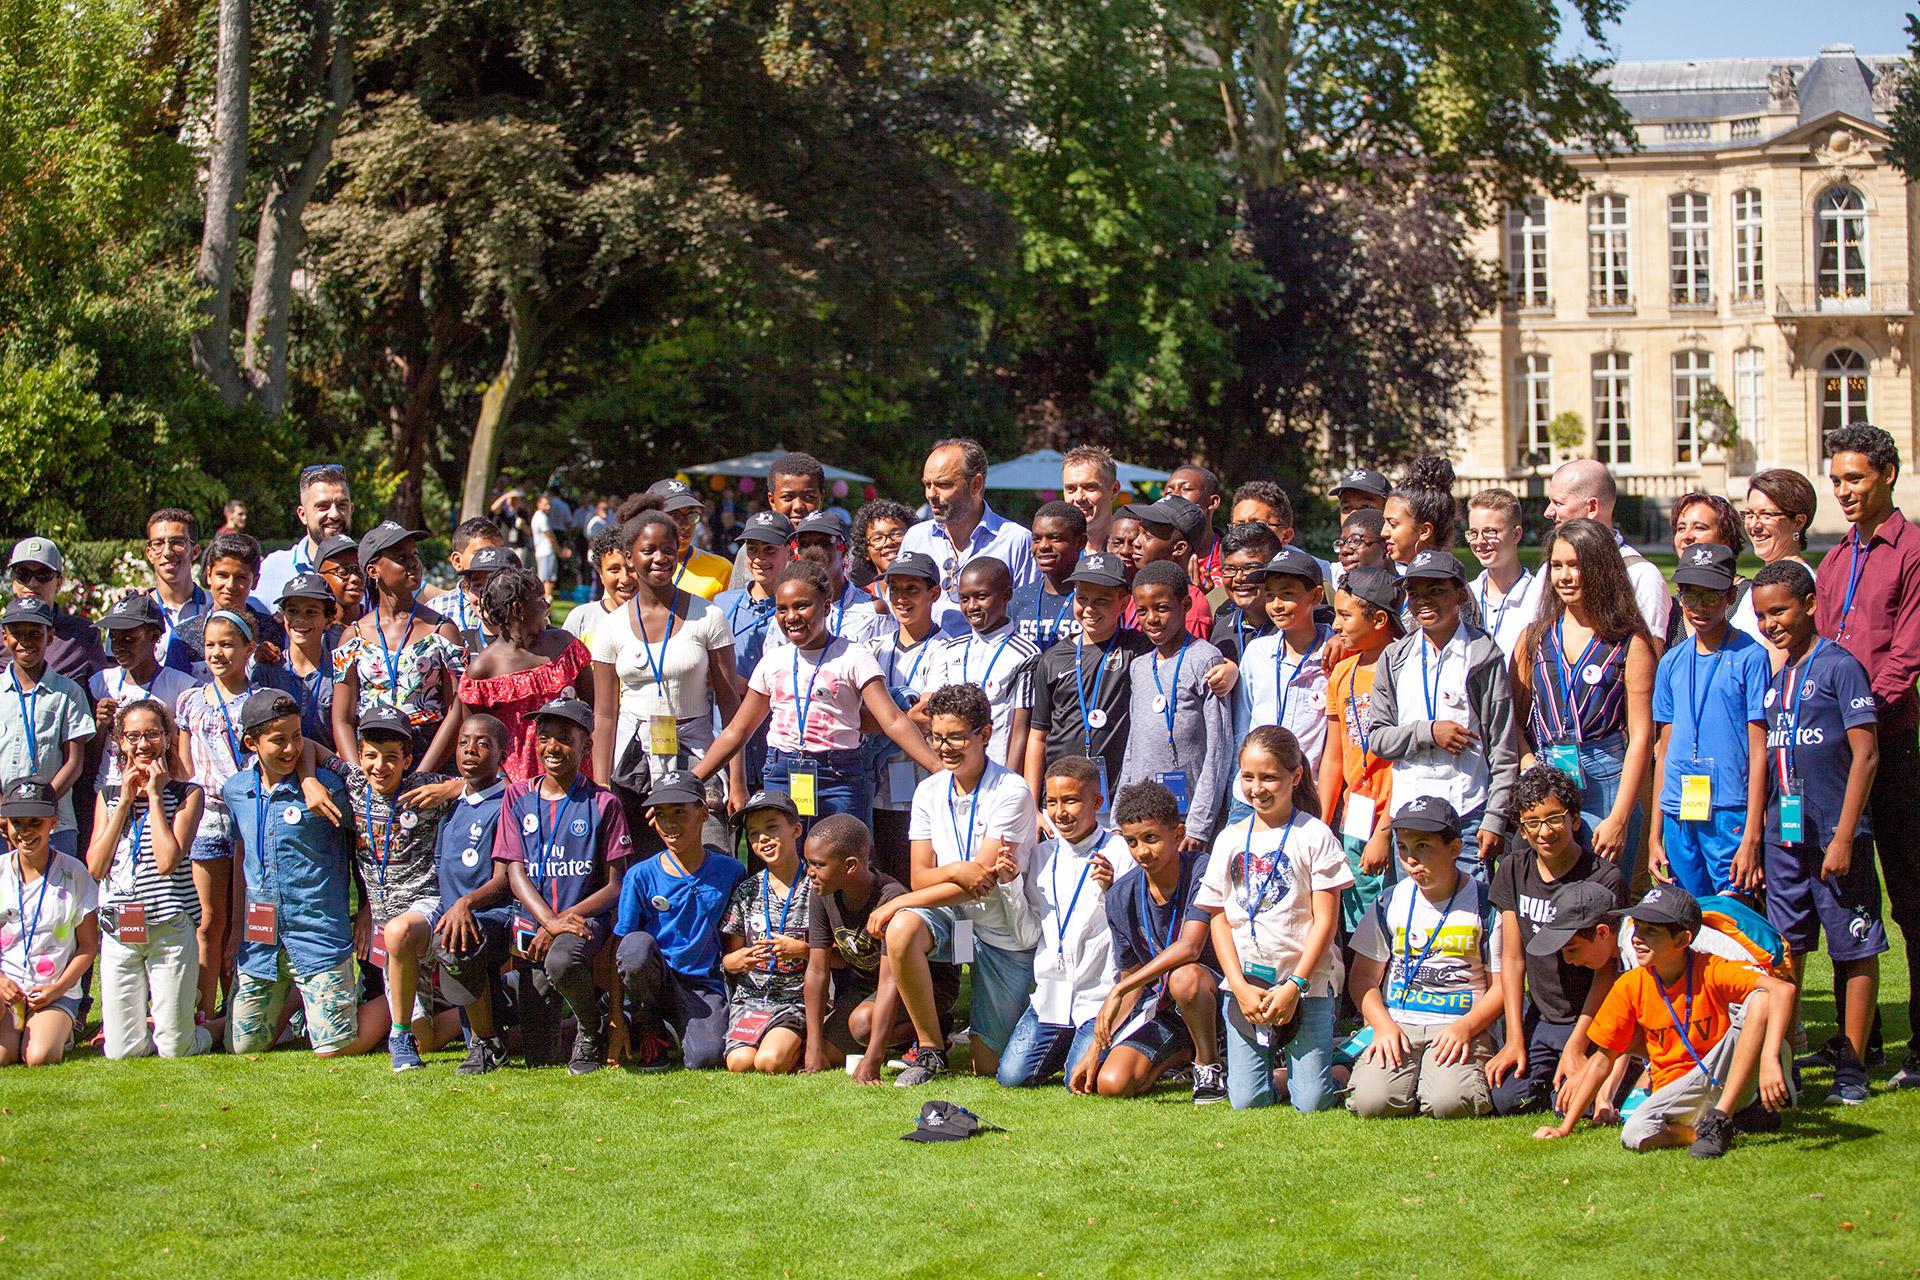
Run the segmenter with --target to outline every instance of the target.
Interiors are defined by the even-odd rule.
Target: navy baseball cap
[[[1697,898],[1677,884],[1655,885],[1642,899],[1625,910],[1623,915],[1637,922],[1689,930],[1697,933],[1702,926],[1703,916]]]
[[[593,709],[584,701],[576,698],[558,697],[540,706],[534,713],[535,720],[560,719],[567,721],[591,733],[594,726]]]
[[[1065,582],[1072,584],[1080,583],[1113,587],[1125,590],[1129,586],[1131,577],[1123,560],[1118,556],[1105,552],[1087,552],[1081,556],[1073,572],[1066,577]]]
[[[1372,607],[1386,612],[1397,620],[1402,601],[1402,589],[1399,576],[1389,569],[1363,565],[1349,570],[1341,581],[1339,589]]]
[[[145,626],[163,627],[160,609],[149,592],[139,591],[122,597],[111,605],[103,615],[98,624],[102,630],[130,630]]]
[[[646,495],[663,498],[662,509],[670,514],[680,510],[704,510],[704,504],[687,484],[677,479],[667,478],[656,482],[646,490]]]
[[[316,573],[301,573],[295,575],[281,591],[277,603],[283,606],[290,599],[307,599],[332,603],[334,599],[331,589],[325,578]]]
[[[794,538],[811,533],[829,536],[839,543],[844,544],[849,541],[849,529],[838,517],[828,512],[815,512],[802,519],[794,528]]]
[[[775,789],[763,789],[753,793],[734,817],[735,826],[742,827],[750,814],[757,811],[778,811],[797,823],[800,819],[797,807],[788,792]]]
[[[1196,540],[1207,525],[1206,510],[1180,495],[1165,495],[1156,502],[1149,504],[1133,503],[1124,507],[1122,511],[1145,523],[1156,524],[1173,528],[1190,543]]]
[[[675,803],[694,803],[705,804],[707,799],[704,785],[688,770],[669,770],[661,773],[653,778],[645,802],[647,807]]]
[[[1575,881],[1556,888],[1549,898],[1550,919],[1538,928],[1526,945],[1527,952],[1537,957],[1556,956],[1576,934],[1617,917],[1622,911],[1612,892],[1592,881]]]
[[[1006,1132],[1003,1128],[981,1120],[976,1114],[957,1104],[942,1099],[925,1103],[916,1121],[915,1129],[901,1136],[905,1140],[923,1142],[943,1142],[968,1140],[985,1132]]]
[[[247,696],[240,709],[239,724],[242,732],[251,732],[269,723],[287,716],[300,716],[300,706],[293,696],[280,689],[263,688],[255,690]]]
[[[1309,553],[1297,547],[1285,547],[1255,575],[1261,578],[1277,576],[1288,576],[1298,578],[1317,586],[1324,586],[1324,575],[1318,560]]]
[[[888,567],[884,577],[904,576],[919,578],[936,583],[940,581],[940,570],[931,557],[919,552],[902,552],[897,554]]]
[[[1676,585],[1696,586],[1718,591],[1731,590],[1735,579],[1737,555],[1732,549],[1717,543],[1698,543],[1683,550],[1679,556],[1679,562],[1672,579]]]
[[[52,628],[53,617],[50,607],[37,598],[29,597],[9,600],[0,616],[0,625],[19,623],[26,624],[30,623]]]
[[[1408,580],[1417,578],[1439,580],[1449,579],[1465,583],[1467,578],[1464,568],[1458,558],[1452,552],[1443,550],[1427,550],[1418,553],[1407,567],[1404,575]]]
[[[1357,468],[1347,472],[1330,492],[1335,496],[1348,491],[1363,493],[1383,499],[1391,495],[1391,485],[1382,473],[1367,468]]]
[[[511,568],[519,568],[524,566],[516,552],[503,545],[489,545],[475,550],[469,554],[463,574],[492,573]]]
[[[794,526],[787,517],[777,511],[765,510],[754,514],[745,522],[738,536],[740,540],[783,544],[789,542],[794,535]]]
[[[376,705],[359,718],[357,726],[357,737],[364,739],[374,733],[411,741],[413,737],[413,727],[406,715],[391,707]]]
[[[364,536],[359,543],[360,560],[365,565],[389,550],[409,540],[422,540],[432,535],[425,529],[409,529],[392,520],[383,520]]]
[[[341,533],[325,539],[316,549],[314,564],[316,568],[337,559],[347,560],[357,564],[361,555],[358,542],[351,537]]]
[[[7,784],[0,796],[0,815],[10,818],[53,817],[57,815],[57,802],[51,785],[42,779],[30,776],[18,778]]]
[[[1424,795],[1408,800],[1393,817],[1390,825],[1394,831],[1415,831],[1441,834],[1451,839],[1459,836],[1459,816],[1451,803],[1442,797]]]

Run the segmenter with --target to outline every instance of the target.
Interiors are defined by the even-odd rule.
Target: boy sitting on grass
[[[759,866],[734,889],[721,924],[722,968],[731,982],[726,1060],[729,1071],[786,1074],[798,1067],[805,1044],[805,971],[809,958],[807,938],[813,905],[810,882],[801,865],[798,847],[803,828],[796,806],[786,791],[764,791],[753,794],[735,815],[735,826]]]
[[[463,721],[453,756],[464,785],[460,798],[439,824],[436,853],[441,911],[433,929],[433,946],[443,996],[463,1011],[469,1051],[456,1073],[464,1075],[485,1074],[504,1064],[506,1054],[495,1013],[494,995],[502,968],[507,962],[511,891],[505,864],[492,860],[505,785],[499,770],[509,745],[505,725],[491,714],[477,713]]]

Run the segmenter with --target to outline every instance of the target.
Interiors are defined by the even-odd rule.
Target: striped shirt
[[[1595,742],[1622,732],[1626,729],[1626,693],[1625,664],[1632,637],[1610,643],[1594,635],[1582,653],[1570,656],[1563,651],[1560,624],[1542,628],[1533,655],[1533,697],[1528,726],[1536,749],[1554,743]]]
[[[189,862],[184,856],[175,871],[164,875],[157,870],[153,851],[152,822],[148,818],[149,802],[144,794],[138,796],[102,886],[101,903],[106,906],[144,904],[151,925],[185,914],[198,926],[200,919],[200,903]],[[164,820],[171,824],[178,810],[198,788],[196,784],[169,780],[162,789]],[[101,788],[99,794],[110,810],[118,803],[120,786],[116,783]]]

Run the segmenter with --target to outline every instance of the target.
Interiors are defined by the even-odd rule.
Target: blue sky
[[[1810,3],[1806,0],[1633,0],[1610,39],[1617,57],[1622,61],[1726,57],[1811,57],[1825,44],[1850,43],[1862,54],[1893,54],[1906,52],[1905,14],[1914,7],[1899,0],[1849,0],[1832,4]],[[1568,50],[1581,48],[1569,33],[1562,46]]]

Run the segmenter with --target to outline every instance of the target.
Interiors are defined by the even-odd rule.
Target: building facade
[[[1622,490],[1663,515],[1669,499],[1696,488],[1743,498],[1746,474],[1769,467],[1791,467],[1815,479],[1824,501],[1816,529],[1836,533],[1842,524],[1822,479],[1824,434],[1846,423],[1870,422],[1892,432],[1908,461],[1920,460],[1915,386],[1915,220],[1920,194],[1886,158],[1886,125],[1906,61],[1831,45],[1810,61],[1739,59],[1619,64],[1608,76],[1633,119],[1641,148],[1629,155],[1572,157],[1591,189],[1577,201],[1534,199],[1482,234],[1481,250],[1504,264],[1509,288],[1503,306],[1475,327],[1481,378],[1471,422],[1462,436],[1457,464],[1463,492],[1498,484],[1538,494],[1553,464],[1586,455],[1606,462]],[[1900,485],[1903,506],[1920,501],[1920,467]]]

